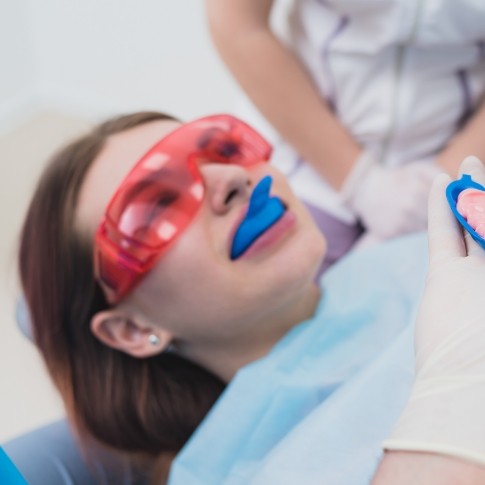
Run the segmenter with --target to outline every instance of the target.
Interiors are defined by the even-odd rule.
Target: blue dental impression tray
[[[446,196],[451,209],[456,218],[461,225],[484,250],[485,248],[485,239],[476,232],[459,212],[456,207],[459,194],[463,191],[470,188],[480,190],[485,192],[485,187],[474,181],[469,174],[463,174],[461,178],[449,184],[446,190]]]
[[[286,210],[281,200],[277,197],[272,197],[269,195],[272,182],[272,176],[266,176],[256,185],[251,196],[247,212],[243,220],[237,230],[232,243],[231,254],[231,260],[236,259],[243,254],[256,239],[270,227],[281,218]]]

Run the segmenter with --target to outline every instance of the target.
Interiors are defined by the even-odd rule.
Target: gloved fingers
[[[464,174],[468,174],[472,176],[473,180],[485,186],[485,167],[482,161],[478,158],[474,156],[467,156],[463,161],[460,166],[459,170],[460,176]]]
[[[472,256],[481,258],[485,258],[485,254],[483,249],[479,246],[477,242],[475,242],[471,235],[466,231],[464,231],[464,237],[466,252],[468,256]]]
[[[431,188],[428,206],[428,240],[430,265],[439,264],[444,260],[459,257],[465,257],[467,253],[462,232],[460,227],[449,207],[445,194],[446,188],[451,180],[449,176],[443,173],[437,177]]]
[[[459,170],[460,176],[463,174],[467,174],[471,175],[472,179],[478,183],[485,186],[485,166],[476,156],[470,156],[465,158],[461,165]],[[468,256],[469,255],[479,256],[481,258],[485,257],[484,250],[476,243],[468,232],[465,232],[465,244]]]
[[[383,239],[391,238],[401,234],[425,230],[427,218],[427,201],[432,181],[438,172],[435,166],[417,162],[395,169],[384,169],[378,166],[373,167],[368,171],[366,180],[362,182],[357,193],[351,198],[352,208],[360,218],[366,228]]]
[[[428,190],[424,191],[416,190],[410,190],[401,195],[398,193],[388,194],[388,198],[384,200],[373,214],[365,214],[364,224],[367,229],[384,239],[395,237],[399,235],[426,229],[427,217],[427,202]]]
[[[402,216],[402,223],[405,228],[407,228],[408,232],[426,229],[427,217],[428,217],[427,210],[427,203],[431,186],[420,179],[414,183],[413,190],[411,190],[407,196],[407,200],[403,201],[401,206]]]
[[[436,164],[428,163],[421,163],[420,166],[419,173],[422,179],[424,180],[430,185],[439,174],[444,172]]]
[[[416,180],[421,180],[429,186],[431,185],[435,178],[438,174],[443,173],[439,166],[434,163],[413,162],[401,168],[402,172],[412,176]]]
[[[427,180],[419,179],[414,181],[413,188],[409,195],[411,199],[410,203],[413,203],[415,207],[419,208],[420,212],[426,213],[427,209],[427,204],[432,184],[435,177],[432,179]]]
[[[428,185],[428,191],[437,177],[441,174],[445,173],[444,171],[440,169],[437,165],[433,165],[429,167],[428,166],[429,170],[424,174],[423,173],[423,178]]]

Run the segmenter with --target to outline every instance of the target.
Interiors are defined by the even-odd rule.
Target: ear
[[[170,344],[172,337],[171,333],[159,327],[129,317],[114,309],[100,312],[93,316],[91,320],[91,331],[98,339],[108,346],[124,352],[134,357],[141,358],[149,357],[160,353],[166,349]],[[158,338],[158,342],[152,343],[153,339],[149,338],[154,335]]]

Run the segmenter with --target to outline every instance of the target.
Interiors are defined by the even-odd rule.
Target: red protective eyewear
[[[108,300],[112,304],[120,301],[156,263],[159,258],[190,223],[201,206],[204,197],[205,189],[198,165],[204,162],[234,164],[247,167],[269,160],[272,148],[265,139],[244,122],[229,115],[215,115],[199,119],[181,126],[156,143],[136,164],[124,180],[108,204],[104,217],[95,235],[94,260],[95,275],[102,287]]]

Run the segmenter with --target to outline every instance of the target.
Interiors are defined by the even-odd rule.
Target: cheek
[[[152,293],[151,312],[155,321],[163,328],[169,329],[176,338],[192,343],[215,339],[228,331],[227,322],[231,322],[240,311],[239,307],[241,299],[236,291],[231,291],[231,281],[228,281],[224,274],[213,267],[210,271],[198,272],[199,268],[195,267],[193,272],[188,273],[188,277],[172,278],[172,285],[165,285]]]
[[[156,266],[137,288],[137,292],[146,312],[153,318],[172,327],[182,325],[192,326],[198,321],[203,324],[205,314],[209,315],[208,319],[217,312],[220,303],[228,300],[229,287],[226,272],[226,268],[204,231],[195,230],[183,235],[170,251],[165,254]]]

